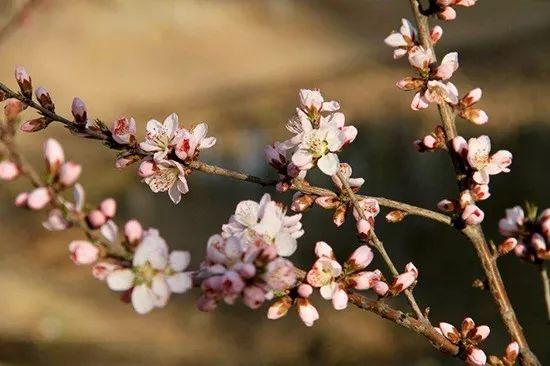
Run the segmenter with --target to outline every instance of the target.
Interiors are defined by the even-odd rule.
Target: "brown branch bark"
[[[472,243],[477,253],[489,284],[489,288],[508,333],[520,345],[520,361],[522,365],[529,366],[541,365],[538,359],[530,349],[522,329],[506,291],[496,261],[492,255],[480,225],[466,227],[463,232]],[[444,103],[438,106],[440,116],[446,135],[448,149],[454,166],[457,183],[460,192],[468,188],[466,184],[466,173],[462,169],[459,157],[452,147],[451,140],[458,135],[455,122],[456,115],[448,104]],[[437,62],[436,54],[430,39],[428,18],[422,14],[420,0],[409,0],[417,27],[421,43],[424,48],[432,51],[433,62]]]

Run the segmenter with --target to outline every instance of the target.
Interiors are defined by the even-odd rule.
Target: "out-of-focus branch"
[[[28,0],[13,14],[4,26],[0,30],[0,43],[7,37],[16,30],[18,26],[22,24],[29,15],[29,13],[43,0]]]
[[[543,286],[544,292],[544,296],[546,307],[548,320],[550,323],[550,282],[546,265],[543,263],[540,267],[541,281]]]
[[[472,225],[466,227],[463,232],[472,243],[479,257],[489,284],[489,288],[508,332],[513,339],[519,343],[521,355],[520,362],[524,365],[540,365],[538,359],[530,349],[506,291],[495,259],[491,252],[480,225]],[[459,157],[452,147],[452,141],[457,135],[455,120],[456,115],[452,108],[445,102],[438,105],[440,117],[445,131],[448,150],[453,163],[458,187],[461,192],[468,189],[466,172],[464,171]],[[422,14],[420,0],[409,0],[417,27],[421,44],[427,50],[431,50],[433,62],[437,62],[436,54],[430,38],[428,17]]]

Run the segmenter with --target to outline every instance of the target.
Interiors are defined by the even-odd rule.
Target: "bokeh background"
[[[438,120],[435,108],[414,114],[408,107],[412,95],[395,89],[394,82],[409,73],[405,60],[395,62],[382,40],[410,11],[407,0],[306,1],[274,0],[155,0],[48,0],[26,8],[26,0],[2,0],[0,8],[0,80],[14,87],[13,68],[21,63],[30,71],[35,86],[47,86],[61,113],[68,114],[73,95],[86,101],[92,116],[109,122],[123,115],[135,117],[141,130],[149,118],[161,119],[175,110],[185,124],[207,121],[218,145],[202,155],[204,160],[263,176],[274,174],[263,163],[262,146],[286,135],[283,126],[295,107],[299,87],[320,88],[328,98],[340,100],[349,122],[359,126],[359,138],[342,155],[354,168],[355,174],[366,178],[365,191],[433,208],[439,199],[456,195],[451,166],[445,154],[416,154],[410,142],[428,132]],[[74,266],[68,257],[67,243],[82,236],[76,229],[61,234],[46,232],[40,225],[44,215],[13,208],[14,194],[29,187],[23,181],[0,187],[0,365],[241,365],[319,365],[346,364],[431,366],[460,364],[437,353],[425,340],[371,314],[353,308],[337,313],[318,298],[321,318],[312,329],[304,327],[293,313],[278,322],[265,320],[265,309],[253,313],[240,305],[222,307],[212,315],[195,311],[196,292],[173,297],[166,309],[141,317],[89,274],[89,268]],[[439,53],[459,50],[461,66],[455,81],[462,93],[478,85],[485,91],[481,106],[490,114],[490,124],[476,128],[461,120],[458,127],[464,136],[490,134],[495,148],[507,148],[515,154],[511,173],[492,179],[492,198],[481,205],[487,213],[484,225],[490,238],[500,241],[496,225],[505,208],[528,200],[547,207],[550,202],[548,165],[550,134],[549,1],[482,0],[472,9],[459,8],[457,21],[445,24]],[[136,179],[134,167],[118,172],[113,166],[114,154],[95,142],[78,140],[56,125],[46,131],[19,137],[25,153],[40,167],[40,146],[46,136],[56,136],[65,146],[68,157],[84,164],[83,182],[92,202],[111,195],[119,200],[119,223],[132,217],[160,230],[171,246],[191,250],[195,266],[200,262],[206,241],[227,219],[240,199],[259,199],[263,192],[257,186],[194,173],[190,178],[191,191],[176,208],[166,195],[155,195]],[[488,352],[500,354],[508,340],[489,295],[470,286],[482,274],[474,252],[466,240],[448,228],[416,218],[407,218],[402,224],[388,225],[380,218],[377,229],[400,267],[412,260],[421,270],[420,282],[415,291],[422,306],[430,306],[432,320],[459,323],[466,315],[491,326],[493,332],[486,344]],[[550,362],[549,335],[537,269],[506,256],[501,264],[508,290],[532,347],[544,363]],[[300,241],[295,260],[305,266],[311,263],[313,243],[321,239],[331,242],[342,259],[357,245],[351,230],[335,230],[328,213],[316,208],[304,216],[306,234]],[[288,204],[291,195],[275,195]],[[395,306],[407,306],[395,299]]]

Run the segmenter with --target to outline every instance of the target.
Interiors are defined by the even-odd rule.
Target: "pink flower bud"
[[[417,276],[414,272],[411,271],[407,271],[395,277],[393,282],[391,286],[391,290],[394,294],[398,294],[410,287],[416,280]]]
[[[55,139],[50,138],[45,141],[43,148],[43,156],[46,162],[48,170],[51,174],[56,174],[58,171],[61,165],[65,160],[64,152],[61,146]]]
[[[369,289],[375,285],[380,281],[380,273],[376,271],[364,271],[353,274],[350,278],[351,284],[356,290],[365,290]]]
[[[347,206],[343,204],[337,206],[333,214],[333,221],[336,226],[339,227],[345,222],[346,214],[347,210]]]
[[[154,162],[151,160],[143,160],[140,165],[138,171],[139,176],[142,178],[146,178],[152,176],[155,172],[156,168]]]
[[[439,26],[435,26],[430,32],[430,38],[432,42],[432,45],[435,45],[441,38],[443,33],[443,29]]]
[[[55,111],[55,106],[47,90],[41,86],[39,86],[35,91],[36,100],[37,99],[41,106],[51,111]]]
[[[482,95],[482,90],[479,88],[477,88],[472,90],[462,98],[460,104],[464,107],[469,107],[476,103],[481,99]]]
[[[104,281],[110,273],[111,273],[115,270],[120,268],[120,266],[112,263],[106,262],[99,262],[94,265],[92,269],[92,275],[97,279],[101,281]]]
[[[481,350],[475,347],[468,347],[467,350],[467,358],[466,360],[469,365],[474,366],[482,366],[486,365],[487,358],[484,352]]]
[[[37,118],[30,120],[27,121],[22,124],[21,123],[20,130],[23,132],[27,132],[27,133],[40,131],[48,126],[49,121],[47,118],[41,117],[42,118]]]
[[[71,254],[71,259],[75,264],[80,265],[90,264],[95,262],[98,258],[99,250],[96,246],[91,243],[87,241],[81,240],[74,240],[69,245],[69,250]]]
[[[26,192],[20,192],[16,197],[14,201],[15,206],[18,207],[26,207],[27,205],[28,198],[29,194]]]
[[[30,75],[27,72],[24,67],[20,66],[18,66],[15,70],[15,77],[18,84],[20,88],[22,94],[27,98],[31,98],[33,89]]]
[[[71,161],[68,161],[61,166],[59,173],[59,182],[65,187],[69,187],[75,184],[78,180],[80,176],[82,169],[81,165],[78,164]]]
[[[59,231],[64,230],[70,227],[70,223],[65,218],[61,210],[56,208],[51,210],[50,211],[46,220],[42,224],[44,228],[50,231]]]
[[[467,337],[467,336],[475,327],[475,323],[472,318],[469,317],[464,319],[461,325],[461,333],[462,337]]]
[[[300,285],[297,290],[299,296],[303,298],[308,298],[313,292],[313,287],[308,284],[307,284],[304,283]]]
[[[542,235],[541,235],[538,233],[534,233],[531,238],[531,244],[533,248],[537,251],[545,251],[546,249],[546,245],[545,240]]]
[[[124,156],[117,158],[115,162],[115,166],[117,169],[121,169],[125,168],[139,160],[138,156],[130,155],[128,156]]]
[[[310,208],[310,206],[314,203],[314,199],[312,195],[304,194],[298,192],[294,194],[292,203],[291,205],[291,209],[295,212],[303,212]]]
[[[462,214],[462,218],[467,225],[477,225],[481,223],[483,221],[484,217],[484,212],[475,205],[474,204],[470,204],[465,207],[463,212]]]
[[[361,270],[367,267],[372,261],[374,257],[374,254],[370,247],[366,245],[362,245],[355,250],[350,257],[347,262],[348,265],[355,270]]]
[[[76,97],[73,100],[72,104],[71,111],[75,120],[75,123],[79,125],[86,125],[88,119],[87,114],[87,109],[85,104],[80,98]]]
[[[451,6],[444,8],[442,11],[437,13],[438,18],[442,20],[446,20],[447,21],[456,19],[456,12]]]
[[[390,223],[396,223],[400,222],[406,217],[407,213],[403,212],[405,211],[397,210],[393,210],[386,215],[386,221]]]
[[[213,311],[217,307],[217,303],[215,299],[202,295],[198,300],[197,303],[197,307],[200,311],[207,312]]]
[[[358,233],[360,238],[364,240],[368,238],[370,231],[372,227],[368,220],[362,219],[356,222],[358,223],[356,225]]]
[[[28,196],[27,201],[27,205],[30,209],[35,210],[39,210],[43,208],[50,202],[51,198],[50,194],[48,189],[44,187],[40,187],[33,190]]]
[[[319,258],[322,257],[326,257],[334,259],[335,258],[333,250],[326,242],[325,242],[320,241],[316,243],[315,249],[315,253]]]
[[[337,288],[333,294],[332,299],[332,303],[335,310],[342,310],[346,308],[348,303],[348,295],[345,290],[341,288]]]
[[[453,212],[456,208],[456,204],[455,202],[448,199],[444,199],[437,203],[437,205],[438,209],[443,212]]]
[[[488,122],[489,118],[485,111],[484,111],[480,109],[473,108],[469,108],[464,111],[461,114],[462,117],[477,125],[482,125]]]
[[[92,229],[96,229],[100,227],[106,223],[107,219],[103,213],[100,210],[96,209],[90,212],[86,217],[86,219],[89,225]]]
[[[468,338],[473,341],[477,343],[479,343],[486,339],[489,335],[490,333],[490,329],[487,325],[482,325],[477,327],[470,331],[469,335],[468,333]]]
[[[14,163],[8,160],[5,160],[0,162],[0,179],[2,180],[9,181],[13,180],[19,176],[20,172],[18,166]]]
[[[452,325],[448,323],[444,322],[439,323],[439,327],[443,335],[453,343],[457,343],[460,339],[460,334],[456,328]]]
[[[228,295],[239,294],[244,288],[245,284],[241,277],[234,271],[226,271],[222,277],[221,283],[224,291],[224,295]]]
[[[321,207],[325,209],[333,209],[340,205],[340,201],[337,197],[331,196],[320,196],[315,199],[315,203]]]
[[[274,320],[285,316],[292,305],[292,301],[289,296],[285,296],[275,302],[269,307],[267,315],[268,319]]]
[[[129,119],[125,117],[119,119],[112,124],[111,130],[112,136],[115,141],[120,144],[129,144],[135,142],[136,124],[134,119],[132,118]]]
[[[519,349],[520,351],[519,345],[516,341],[509,343],[505,350],[505,354],[504,357],[509,363],[514,364],[519,354]]]
[[[4,107],[4,114],[6,118],[7,121],[14,121],[22,111],[23,109],[23,104],[18,100],[14,98],[11,98],[6,101],[6,103]]]
[[[454,150],[461,156],[465,158],[468,152],[468,144],[465,139],[461,136],[456,136],[452,141],[452,145]]]
[[[422,141],[422,142],[427,149],[435,149],[437,144],[437,140],[432,134],[425,136]]]
[[[102,213],[109,219],[114,217],[116,213],[117,205],[116,201],[112,198],[108,198],[103,200],[100,204],[99,208]]]
[[[478,184],[474,185],[470,192],[474,201],[479,201],[488,199],[491,195],[489,191],[489,186],[486,184],[480,185],[482,184]]]
[[[374,291],[378,296],[383,297],[388,293],[389,289],[389,287],[387,283],[382,281],[376,282],[373,288]]]
[[[265,293],[261,288],[257,286],[252,285],[244,288],[243,293],[243,301],[245,305],[254,310],[258,308],[262,305],[265,300]]]
[[[301,319],[305,325],[309,327],[313,325],[315,321],[319,319],[319,315],[316,308],[306,299],[298,298],[297,300],[298,312]]]
[[[124,229],[124,234],[129,243],[135,243],[141,240],[143,232],[143,229],[141,224],[136,220],[130,220],[125,224]]]
[[[517,246],[518,242],[516,238],[510,237],[506,239],[499,245],[498,250],[501,255],[504,255],[512,251]]]
[[[284,258],[278,257],[273,260],[267,264],[263,278],[264,280],[271,289],[278,291],[283,291],[288,289],[292,287],[296,282],[296,275],[294,265],[288,260]],[[270,245],[269,247],[274,247]]]
[[[420,89],[424,84],[424,80],[418,78],[406,77],[406,78],[399,80],[396,84],[397,87],[402,90],[406,91],[410,91]]]

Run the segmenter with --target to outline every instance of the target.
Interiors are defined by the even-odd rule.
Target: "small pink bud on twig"
[[[456,202],[448,199],[444,199],[440,201],[439,201],[437,205],[438,209],[443,212],[451,212],[455,211],[456,207]]]
[[[69,246],[71,260],[78,265],[82,265],[94,263],[98,259],[99,250],[96,246],[91,243],[87,241],[81,240],[75,240],[70,243]]]
[[[124,229],[124,234],[126,238],[127,241],[131,244],[135,244],[139,241],[140,241],[142,237],[143,231],[142,225],[136,220],[130,220],[125,224]]]
[[[117,205],[116,201],[112,198],[107,198],[101,202],[99,208],[102,213],[109,219],[110,219],[114,217],[116,213]]]
[[[5,160],[0,162],[0,179],[3,180],[7,181],[11,181],[18,177],[20,173],[20,171],[17,165],[11,161],[7,160]]]
[[[49,191],[46,187],[40,187],[33,190],[28,196],[27,201],[27,205],[30,209],[35,210],[39,210],[43,208],[50,202],[51,198]]]
[[[76,97],[73,100],[71,110],[72,113],[76,124],[82,126],[82,125],[86,125],[88,118],[87,113],[87,109],[85,104],[80,98]]]
[[[44,144],[43,149],[43,156],[46,162],[48,170],[51,174],[56,174],[60,168],[62,163],[65,161],[65,157],[64,152],[60,144],[55,140],[49,137]]]
[[[353,252],[347,262],[349,267],[356,271],[361,270],[367,267],[372,261],[374,257],[374,254],[371,248],[366,245],[361,245]]]
[[[20,126],[20,130],[24,132],[36,132],[41,130],[47,127],[49,122],[50,121],[46,118],[42,117],[40,118],[36,118],[25,122]]]
[[[390,223],[397,223],[402,221],[407,215],[408,214],[403,211],[399,210],[395,210],[390,212],[386,215],[386,221]]]
[[[302,284],[298,287],[297,291],[299,296],[303,298],[308,298],[313,292],[313,287],[308,284]]]
[[[96,229],[100,227],[106,223],[107,219],[103,213],[100,210],[96,209],[90,212],[86,217],[86,219],[89,225],[92,229]]]
[[[51,98],[49,93],[46,89],[41,86],[40,85],[37,89],[36,87],[35,94],[36,98],[41,106],[48,110],[52,111],[52,113],[55,109],[55,106]]]
[[[303,212],[310,208],[311,206],[315,201],[314,197],[313,196],[308,194],[304,194],[300,192],[298,192],[294,194],[292,203],[291,205],[291,209],[295,212]]]
[[[20,66],[18,66],[15,70],[15,77],[20,88],[22,94],[27,98],[31,98],[33,90],[31,78],[24,67]]]
[[[504,255],[507,254],[513,250],[517,246],[518,242],[516,238],[510,237],[506,239],[499,245],[498,250],[500,255]]]
[[[11,98],[6,101],[5,107],[4,105],[4,114],[6,118],[6,120],[10,122],[14,121],[23,110],[24,108],[23,104],[18,100],[14,98]]]
[[[362,240],[366,240],[368,238],[370,231],[372,227],[368,220],[362,219],[360,219],[357,223],[357,231],[359,236]]]
[[[61,167],[59,171],[59,182],[65,187],[69,187],[74,185],[78,180],[82,171],[82,167],[78,164],[70,161],[64,163]]]

